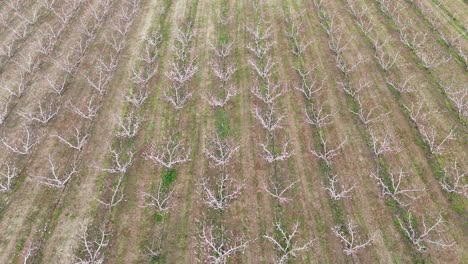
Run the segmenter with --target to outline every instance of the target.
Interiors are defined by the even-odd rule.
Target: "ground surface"
[[[406,1],[368,0],[277,0],[273,1],[225,0],[108,0],[0,0],[0,259],[0,263],[298,263],[464,263],[468,257],[467,249],[468,222],[466,206],[468,187],[465,175],[467,167],[468,76],[467,3],[461,0]],[[222,150],[215,150],[215,141],[221,144]],[[166,146],[173,156],[163,154]],[[232,154],[223,159],[223,151]]]

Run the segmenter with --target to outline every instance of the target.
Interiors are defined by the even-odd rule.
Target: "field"
[[[0,263],[404,263],[466,263],[468,256],[467,178],[468,101],[468,2],[464,0],[51,0],[0,0]]]

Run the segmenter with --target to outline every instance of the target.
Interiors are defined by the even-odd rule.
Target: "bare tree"
[[[146,36],[145,41],[145,47],[143,56],[140,57],[140,60],[144,61],[147,65],[153,64],[156,60],[157,56],[159,55],[159,51],[158,48],[161,42],[162,42],[163,36],[160,30],[158,29],[151,33]]]
[[[280,123],[285,117],[284,115],[280,114],[277,113],[276,106],[273,104],[269,105],[268,105],[266,109],[263,109],[257,106],[254,107],[253,112],[255,118],[260,121],[260,123],[264,129],[271,133],[278,129],[283,128]]]
[[[66,75],[64,76],[62,81],[51,81],[53,80],[49,77],[51,76],[46,75],[44,78],[51,89],[53,93],[57,94],[57,96],[62,96],[64,92],[67,85],[67,77]]]
[[[371,141],[373,153],[378,157],[379,157],[383,154],[388,153],[397,153],[401,150],[400,149],[399,145],[393,140],[391,138],[388,127],[385,131],[385,134],[382,140],[371,131],[369,132],[371,137]]]
[[[70,101],[68,101],[68,107],[76,114],[82,118],[92,121],[96,115],[100,107],[100,103],[96,104],[95,101],[95,95],[92,95],[89,100],[87,100],[86,104],[83,109],[76,106]]]
[[[252,67],[254,71],[263,81],[268,82],[274,73],[275,66],[279,63],[275,62],[274,62],[270,56],[267,56],[265,62],[261,63],[260,61],[249,59],[248,62]]]
[[[148,207],[153,208],[161,214],[166,214],[172,208],[171,201],[172,196],[175,190],[175,188],[167,192],[163,191],[162,188],[163,183],[162,180],[159,184],[157,192],[154,195],[149,193],[143,192],[141,192],[142,197],[146,200],[144,207]]]
[[[296,56],[300,56],[306,51],[307,47],[311,45],[313,41],[305,41],[304,38],[300,38],[302,37],[300,36],[304,34],[301,31],[301,25],[302,24],[291,21],[290,22],[288,26],[285,31],[285,35],[289,38],[292,43],[292,48],[290,51]]]
[[[14,55],[15,50],[14,43],[8,43],[10,44],[5,43],[1,43],[3,44],[0,44],[0,54],[4,56],[9,59],[12,59]]]
[[[123,119],[122,117],[118,117],[116,121],[119,131],[117,134],[117,137],[124,138],[132,138],[136,136],[139,130],[141,123],[143,120],[140,116],[139,114],[135,114],[132,109]]]
[[[243,188],[245,184],[236,184],[234,180],[227,174],[219,175],[210,179],[207,177],[202,177],[200,185],[201,189],[200,194],[204,203],[210,208],[217,210],[226,210],[229,206],[233,200],[237,199],[240,195]],[[213,184],[209,182],[216,182]]]
[[[8,114],[8,108],[10,101],[10,99],[8,99],[3,105],[0,110],[0,124],[1,126],[4,122]]]
[[[344,247],[344,251],[346,255],[354,255],[361,250],[371,245],[376,238],[377,233],[372,234],[367,240],[363,241],[357,241],[361,239],[357,234],[357,225],[352,222],[353,221],[348,220],[346,225],[340,226],[336,226],[331,229],[334,235],[340,239]]]
[[[276,235],[271,235],[267,234],[263,235],[266,240],[273,244],[278,254],[274,263],[281,264],[289,263],[290,260],[296,258],[300,252],[308,250],[312,245],[313,240],[310,240],[301,245],[300,246],[297,239],[299,224],[298,222],[294,224],[291,231],[288,231],[281,222],[277,221],[274,225]]]
[[[220,42],[220,44],[216,46],[210,42],[210,46],[214,52],[217,57],[222,60],[226,60],[230,55],[232,51],[232,46],[234,42],[235,41],[230,41],[232,42]]]
[[[440,228],[445,223],[440,212],[436,221],[432,225],[428,225],[424,216],[422,222],[423,224],[422,229],[418,227],[413,219],[413,215],[411,211],[409,211],[407,219],[401,220],[399,216],[397,216],[398,221],[401,229],[405,232],[406,236],[413,244],[418,252],[423,252],[427,250],[429,244],[433,245],[438,248],[442,248],[454,246],[456,242],[448,242],[442,237],[442,233],[446,230]]]
[[[177,109],[181,109],[192,95],[192,93],[186,83],[193,77],[198,70],[198,66],[194,65],[194,60],[191,60],[185,65],[180,66],[175,63],[172,63],[172,70],[166,73],[166,77],[174,83],[164,90],[164,96],[165,100],[169,102]]]
[[[213,107],[224,107],[230,99],[238,94],[237,89],[232,85],[221,85],[219,92],[215,94],[209,91],[204,92],[207,93],[202,97]]]
[[[96,200],[110,211],[116,206],[123,200],[124,196],[122,185],[124,179],[125,173],[124,175],[123,173],[119,175],[117,180],[117,184],[112,183],[108,184],[105,186],[107,190],[111,192],[111,194],[112,194],[110,198],[106,197],[100,198],[96,198]]]
[[[423,99],[419,101],[416,103],[411,102],[411,106],[404,104],[403,105],[408,112],[410,118],[415,124],[419,126],[423,124],[426,124],[433,115],[439,112],[440,111],[429,108],[426,104],[426,101],[423,97]]]
[[[102,95],[106,92],[107,85],[110,80],[112,76],[103,70],[98,70],[94,78],[84,75],[84,77],[86,80],[89,86],[94,89],[101,95]]]
[[[323,78],[321,82],[320,83],[314,74],[311,79],[307,77],[311,74],[310,73],[318,66],[314,66],[311,70],[305,71],[305,72],[300,69],[295,67],[296,72],[301,76],[301,87],[296,87],[295,89],[303,93],[307,100],[311,100],[316,96],[320,95],[322,89],[327,78],[327,77]]]
[[[22,137],[21,138],[17,138],[12,142],[9,143],[5,138],[1,137],[0,140],[6,148],[17,154],[23,155],[27,155],[31,153],[33,149],[39,142],[39,137],[35,135],[34,135],[29,126],[24,123],[22,124],[23,130],[24,132]]]
[[[292,142],[293,141],[289,140],[282,144],[279,144],[278,148],[275,148],[275,145],[271,144],[269,138],[267,138],[267,142],[265,143],[258,143],[258,145],[262,148],[263,152],[264,153],[260,155],[269,163],[271,163],[279,161],[285,161],[295,154],[294,148],[293,150],[292,148]]]
[[[449,99],[454,105],[460,117],[467,117],[468,115],[468,104],[467,100],[468,94],[468,87],[465,83],[464,87],[457,88],[457,86],[455,80],[456,80],[455,76],[452,76],[451,81],[448,83],[441,82],[439,83],[444,90],[447,95]]]
[[[444,168],[444,175],[439,182],[443,190],[444,190],[450,193],[455,193],[465,196],[463,197],[468,197],[468,184],[464,184],[463,182],[466,172],[458,165],[458,161],[456,159],[451,168]]]
[[[142,106],[148,97],[149,96],[149,92],[146,86],[136,86],[130,93],[129,95],[125,97],[125,101],[133,105],[134,107],[139,108]]]
[[[36,254],[39,248],[40,247],[33,242],[31,240],[26,248],[25,247],[26,251],[22,254],[23,260],[23,264],[27,264],[31,262],[30,261]]]
[[[306,122],[318,128],[321,128],[333,123],[333,117],[337,114],[339,110],[333,113],[327,113],[327,112],[324,108],[325,102],[322,103],[311,103],[309,104],[309,108],[304,109],[304,111]]]
[[[19,80],[16,84],[9,86],[3,86],[3,90],[5,90],[11,96],[18,97],[16,98],[21,98],[25,91],[26,85],[26,73],[23,72],[19,74]]]
[[[270,50],[275,43],[274,41],[268,41],[272,33],[272,25],[267,23],[262,20],[258,20],[260,21],[253,27],[247,27],[247,31],[251,34],[254,40],[254,44],[250,43],[246,47],[259,59],[263,59],[264,56],[269,53]]]
[[[421,197],[415,194],[419,193],[423,193],[425,190],[425,188],[420,189],[414,188],[413,189],[409,188],[404,188],[402,180],[409,174],[405,172],[404,173],[403,168],[399,168],[401,169],[396,173],[389,171],[387,178],[379,176],[379,171],[371,172],[370,177],[377,180],[378,184],[382,189],[382,197],[388,196],[390,197],[401,206],[404,207],[408,206],[410,204],[408,202],[404,202],[402,198],[404,197],[413,201]]]
[[[224,264],[228,262],[229,258],[237,254],[242,253],[247,249],[249,244],[251,241],[246,239],[244,235],[240,236],[236,236],[231,232],[227,231],[221,223],[221,227],[216,227],[212,225],[207,225],[203,223],[201,225],[201,230],[198,236],[199,243],[199,247],[201,248],[203,256],[197,259],[198,262],[214,264]]]
[[[377,105],[372,108],[368,111],[365,110],[360,98],[360,96],[359,95],[355,97],[355,99],[358,104],[357,108],[358,107],[357,111],[350,109],[350,111],[358,117],[365,126],[369,125],[370,123],[374,123],[380,121],[386,116],[390,113],[390,112],[374,115],[374,111],[380,107]]]
[[[257,84],[254,84],[251,89],[252,93],[260,100],[264,103],[267,104],[271,104],[275,103],[276,100],[285,93],[287,92],[287,88],[285,86],[283,87],[278,83],[273,83],[268,80],[270,79],[267,79],[267,81],[261,85]]]
[[[38,99],[37,98],[38,111],[34,113],[35,112],[18,112],[19,115],[28,120],[33,122],[37,122],[43,125],[46,125],[53,117],[57,115],[57,114],[60,109],[59,102],[56,100],[50,100],[50,102],[43,102]]]
[[[137,85],[140,86],[146,86],[151,78],[157,73],[158,68],[156,67],[152,67],[148,66],[144,67],[140,67],[137,71],[134,65],[131,70],[131,81]]]
[[[388,77],[386,77],[386,83],[391,86],[396,90],[400,92],[401,93],[406,93],[413,92],[415,89],[411,86],[410,81],[411,80],[416,76],[413,75],[409,75],[403,82],[403,79],[400,83],[396,83],[395,81]]]
[[[436,155],[440,155],[445,149],[445,144],[449,142],[450,141],[455,139],[454,135],[455,128],[451,128],[449,132],[442,138],[443,137],[440,137],[439,131],[435,130],[434,127],[427,128],[426,126],[422,126],[420,130],[424,140],[428,146],[431,153]]]
[[[150,160],[160,167],[164,167],[168,169],[171,169],[178,164],[182,164],[191,160],[189,157],[192,149],[186,147],[183,140],[180,140],[174,133],[168,138],[166,138],[157,145],[153,144],[149,147],[149,150],[142,154],[146,160]]]
[[[13,188],[14,181],[19,175],[19,171],[17,167],[13,165],[12,166],[10,162],[6,162],[8,163],[5,163],[4,167],[0,173],[0,193],[5,193],[10,192]]]
[[[275,199],[276,199],[278,203],[282,204],[290,202],[292,199],[288,197],[286,197],[286,193],[299,181],[295,181],[289,184],[284,187],[283,188],[283,184],[278,181],[274,180],[272,176],[270,176],[269,179],[269,184],[263,183],[263,189],[270,195]]]
[[[102,171],[113,174],[125,174],[128,169],[132,164],[134,160],[134,156],[135,152],[130,150],[126,153],[124,154],[122,148],[120,151],[110,146],[109,149],[110,155],[111,153],[112,159],[111,166],[107,168],[100,168],[96,166],[96,168],[100,169]]]
[[[330,166],[332,163],[333,158],[337,156],[344,145],[347,141],[347,139],[343,140],[336,148],[330,147],[328,145],[328,140],[324,139],[324,137],[321,132],[320,135],[320,139],[321,143],[320,144],[322,148],[322,151],[320,151],[310,150],[313,155],[322,160],[328,165],[326,166]]]
[[[91,230],[90,225],[83,225],[83,230],[80,235],[80,241],[81,239],[80,248],[80,253],[73,256],[75,264],[100,264],[104,263],[105,256],[104,253],[105,248],[108,246],[109,240],[109,235],[106,231],[106,227],[102,226],[99,230]]]
[[[239,146],[236,146],[231,142],[225,139],[222,139],[217,133],[216,136],[212,138],[208,141],[208,146],[204,147],[203,151],[208,160],[211,167],[224,167],[228,165],[231,159],[235,153],[239,150]]]
[[[349,193],[356,187],[356,183],[354,183],[351,187],[347,188],[343,185],[339,186],[336,186],[338,183],[337,175],[331,176],[333,175],[329,175],[328,178],[329,179],[329,183],[328,187],[324,187],[328,192],[330,196],[333,200],[337,200],[349,198],[350,197]]]
[[[395,64],[397,60],[399,55],[399,51],[395,53],[392,54],[388,52],[385,52],[382,47],[382,49],[377,49],[374,56],[381,67],[385,72],[389,71],[394,65]]]
[[[59,139],[59,141],[63,143],[69,147],[76,150],[81,151],[86,144],[89,136],[89,133],[82,133],[78,126],[74,125],[72,130],[71,128],[70,133],[71,135],[72,133],[72,139],[68,140],[63,137],[59,135],[53,135],[53,137],[55,137]]]
[[[420,50],[417,53],[420,59],[422,64],[426,69],[430,69],[435,68],[445,63],[446,63],[452,59],[452,55],[446,56],[444,56],[443,51],[438,49],[439,48],[432,47],[431,50],[427,51]]]
[[[345,93],[346,93],[352,97],[355,98],[357,98],[362,90],[369,88],[371,83],[367,81],[365,81],[362,77],[357,84],[355,84],[344,82],[337,82],[337,84],[341,86]]]
[[[37,69],[38,65],[38,61],[36,61],[36,58],[30,54],[29,54],[26,56],[22,54],[20,54],[22,61],[18,61],[14,60],[12,61],[15,62],[22,71],[28,74],[31,74]]]
[[[77,163],[75,159],[72,164],[70,169],[64,170],[54,162],[50,154],[49,153],[48,160],[50,171],[47,176],[40,176],[36,175],[32,177],[40,183],[50,187],[59,189],[64,188],[67,183],[73,175],[77,173]]]

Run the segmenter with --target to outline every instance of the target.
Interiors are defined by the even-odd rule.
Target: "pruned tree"
[[[296,56],[302,56],[302,54],[306,51],[307,47],[311,45],[313,41],[307,41],[303,38],[300,36],[304,34],[301,31],[301,23],[295,23],[294,21],[290,21],[287,26],[284,32],[286,36],[290,41],[293,47],[289,50]]]
[[[78,108],[80,107],[74,105],[71,101],[68,101],[68,102],[67,106],[76,114],[82,118],[87,120],[92,121],[96,115],[100,107],[100,103],[95,103],[95,94],[88,99],[85,104],[84,108]]]
[[[161,214],[165,214],[171,210],[172,208],[171,199],[173,194],[175,190],[175,188],[169,191],[165,191],[162,189],[163,183],[163,181],[161,181],[158,186],[157,192],[154,194],[143,192],[140,193],[145,201],[144,207],[154,208],[157,212]]]
[[[440,155],[445,149],[445,145],[450,141],[455,139],[454,134],[454,132],[456,128],[451,128],[449,132],[444,136],[440,136],[440,131],[438,131],[433,127],[427,128],[427,126],[422,126],[420,130],[424,140],[428,146],[431,153],[436,155]]]
[[[82,133],[79,127],[75,125],[74,124],[73,129],[70,130],[69,134],[73,134],[70,140],[67,140],[66,138],[59,135],[53,135],[53,137],[55,137],[59,139],[59,141],[71,148],[76,150],[81,151],[88,141],[89,133]]]
[[[10,164],[12,163],[8,162],[6,162],[0,174],[0,193],[6,193],[10,192],[13,188],[14,183],[15,179],[19,176],[19,169],[15,166]]]
[[[82,225],[82,230],[79,237],[80,239],[80,249],[78,254],[73,255],[73,260],[75,264],[100,264],[104,263],[105,258],[104,251],[107,247],[109,243],[109,235],[106,231],[106,227],[102,226],[99,230],[94,230],[90,228],[90,225]]]
[[[127,102],[131,104],[135,107],[137,108],[141,108],[141,107],[149,96],[149,92],[147,87],[145,86],[138,86],[134,87],[130,93],[130,94],[125,97],[125,102]]]
[[[33,74],[37,68],[38,66],[38,60],[37,62],[36,57],[32,56],[32,54],[28,54],[26,57],[24,54],[20,54],[22,61],[14,60],[12,61],[15,62],[22,71],[28,74]]]
[[[417,51],[418,56],[420,59],[422,64],[426,69],[430,69],[435,68],[445,63],[446,63],[452,59],[452,55],[446,56],[444,55],[443,50],[441,50],[435,47],[433,47],[429,50],[425,50],[427,51],[421,49]]]
[[[270,133],[273,133],[275,130],[283,128],[281,125],[281,121],[285,118],[285,115],[279,114],[277,113],[276,106],[273,104],[266,106],[266,109],[261,108],[257,106],[254,107],[253,112],[255,118],[260,121],[261,126]]]
[[[297,222],[295,223],[290,232],[279,220],[273,224],[275,229],[275,234],[272,235],[268,234],[262,235],[269,243],[273,244],[278,254],[275,259],[275,263],[280,264],[284,264],[289,263],[290,260],[296,258],[301,252],[309,250],[311,248],[313,240],[309,240],[301,245],[298,241],[297,237],[299,234],[299,223]]]
[[[101,69],[100,69],[96,71],[93,77],[89,77],[88,75],[83,75],[86,80],[89,86],[95,90],[100,94],[98,95],[103,95],[106,91],[107,85],[111,79],[112,75]],[[98,68],[100,67],[95,67]]]
[[[339,225],[332,228],[333,234],[340,239],[344,247],[343,251],[344,251],[346,255],[354,255],[365,248],[371,245],[374,241],[376,239],[377,233],[372,234],[367,240],[361,240],[357,232],[357,225],[348,219],[347,224],[340,226]]]
[[[265,55],[267,55],[275,43],[274,41],[270,41],[269,39],[272,33],[272,25],[267,25],[269,24],[262,19],[253,27],[247,27],[247,31],[252,35],[253,39],[253,43],[248,43],[247,47],[256,57],[258,59],[263,59]]]
[[[316,151],[312,149],[310,149],[310,151],[313,155],[322,160],[326,163],[327,166],[331,166],[332,162],[332,161],[339,153],[347,141],[347,139],[344,140],[336,147],[335,148],[328,146],[329,142],[324,137],[321,132],[320,135],[320,143],[322,150],[320,151]]]
[[[14,141],[12,142],[7,141],[4,137],[0,137],[0,142],[2,142],[4,146],[13,152],[17,154],[23,155],[27,155],[30,154],[36,145],[39,144],[39,136],[34,135],[30,128],[27,124],[23,123],[22,125],[23,129],[23,136],[21,137],[16,137]]]
[[[100,169],[102,171],[113,174],[125,174],[128,169],[132,164],[134,160],[135,151],[128,150],[124,155],[123,150],[122,148],[119,152],[119,150],[114,148],[111,146],[109,146],[109,151],[112,157],[112,159],[110,167],[106,168],[100,168],[96,166],[96,168]]]
[[[284,143],[277,144],[280,146],[278,146],[271,144],[270,145],[270,140],[268,137],[266,143],[258,143],[258,145],[262,148],[263,152],[263,153],[259,155],[266,161],[270,163],[281,161],[285,161],[287,160],[295,154],[295,152],[292,146],[292,142],[293,141],[289,140]]]
[[[364,125],[368,125],[371,123],[382,121],[382,119],[390,113],[390,112],[378,114],[375,114],[375,110],[376,110],[380,107],[377,105],[371,108],[370,110],[366,111],[362,103],[359,95],[355,97],[355,99],[358,105],[357,106],[357,110],[350,109],[350,111],[358,117]]]
[[[346,93],[352,97],[352,98],[356,98],[359,97],[360,92],[370,87],[370,82],[368,81],[366,81],[362,78],[361,78],[358,83],[354,84],[350,82],[337,82],[337,84],[341,86],[345,93]]]
[[[31,240],[28,244],[28,246],[26,246],[24,251],[22,255],[23,264],[27,264],[31,262],[29,261],[34,258],[38,252],[40,245],[38,245],[32,241]]]
[[[14,85],[6,86],[1,87],[11,96],[13,96],[19,99],[20,98],[22,97],[25,91],[26,86],[27,82],[26,79],[26,73],[23,72],[19,74],[18,80]]]
[[[110,199],[104,192],[104,197],[100,198],[96,198],[96,200],[110,211],[116,206],[123,200],[124,196],[122,185],[125,175],[123,173],[118,176],[117,182],[115,185],[113,182],[105,185],[106,189],[111,193]]]
[[[60,109],[59,101],[55,100],[51,100],[48,102],[42,101],[38,99],[37,100],[37,108],[38,108],[37,112],[31,112],[33,111],[25,112],[18,112],[18,114],[29,121],[33,122],[37,122],[43,125],[45,125],[55,116],[56,116]]]
[[[329,113],[325,108],[324,110],[324,105],[327,103],[325,102],[321,103],[311,103],[309,104],[309,108],[305,108],[304,110],[305,118],[306,122],[318,128],[322,128],[328,125],[333,123],[333,117],[337,114],[339,110],[333,113]]]
[[[347,188],[344,185],[338,186],[338,178],[337,180],[338,175],[329,175],[328,178],[329,182],[328,187],[324,187],[328,192],[330,196],[333,200],[337,200],[349,198],[350,196],[350,192],[356,187],[356,183],[354,183],[351,187]]]
[[[65,74],[60,82],[59,80],[53,81],[50,76],[46,75],[44,78],[53,93],[55,93],[58,97],[62,96],[67,86],[67,77]]]
[[[450,168],[445,167],[443,176],[439,182],[443,190],[444,190],[450,193],[455,193],[465,196],[463,197],[468,197],[468,184],[464,184],[464,180],[466,172],[458,165],[458,161],[456,159],[453,164]]]
[[[397,216],[398,221],[401,229],[405,232],[406,237],[412,242],[418,252],[425,252],[430,244],[437,248],[441,248],[452,247],[456,242],[448,242],[443,238],[442,234],[445,230],[440,227],[445,223],[440,212],[437,220],[431,224],[426,223],[426,220],[423,216],[422,223],[422,228],[418,226],[416,222],[413,218],[413,215],[411,211],[409,211],[406,219],[402,220]]]
[[[467,117],[468,115],[468,104],[467,100],[468,94],[468,87],[466,84],[462,87],[457,87],[456,83],[455,79],[456,80],[455,76],[452,76],[450,82],[439,82],[440,85],[444,90],[447,95],[448,99],[452,102],[456,109],[460,117]]]
[[[263,183],[263,189],[271,196],[275,199],[276,199],[278,203],[283,204],[290,202],[292,199],[286,196],[287,192],[294,187],[294,185],[299,181],[295,181],[289,184],[286,184],[281,182],[277,180],[274,180],[272,176],[270,176],[268,185],[265,183]]]
[[[255,60],[249,59],[248,62],[252,67],[254,71],[263,81],[268,82],[271,78],[275,71],[274,72],[275,67],[278,63],[273,61],[271,57],[272,56],[267,56],[265,60],[263,63],[257,60]]]
[[[139,86],[146,86],[151,78],[157,73],[158,67],[153,67],[149,66],[141,67],[137,70],[134,65],[131,70],[131,77],[130,77],[132,82]]]
[[[226,264],[231,257],[247,250],[248,246],[251,241],[246,239],[244,235],[239,236],[235,236],[232,231],[227,231],[222,224],[218,227],[213,225],[208,225],[204,223],[200,223],[201,226],[201,230],[198,235],[198,240],[201,251],[201,255],[197,259],[198,262],[214,264]]]
[[[385,52],[382,47],[381,49],[376,50],[374,55],[378,63],[382,69],[386,72],[387,72],[393,67],[397,60],[399,55],[399,51],[395,53]]]
[[[148,65],[153,64],[156,60],[159,54],[159,52],[158,48],[163,39],[163,37],[162,32],[158,29],[150,33],[145,37],[145,47],[143,55],[140,58],[140,60],[145,62]]]
[[[227,59],[231,54],[234,41],[230,41],[232,42],[220,42],[219,45],[215,45],[210,42],[210,46],[214,53],[219,59],[223,61]]]
[[[261,85],[257,83],[252,86],[251,91],[255,96],[256,97],[264,103],[267,104],[274,104],[277,99],[281,96],[287,92],[287,90],[286,86],[281,86],[280,83],[274,83],[267,79],[268,80]]]
[[[173,105],[175,109],[181,109],[192,95],[187,83],[195,74],[198,70],[198,66],[194,65],[194,60],[192,60],[187,63],[183,65],[179,65],[175,63],[171,63],[172,67],[172,71],[166,72],[166,77],[174,83],[168,87],[164,91],[164,96],[165,100],[169,102]]]
[[[77,173],[77,164],[76,160],[73,161],[71,167],[68,169],[64,169],[59,165],[55,163],[50,154],[48,155],[49,171],[48,176],[33,175],[35,176],[31,176],[40,183],[50,187],[59,189],[64,188],[67,183],[73,175]],[[33,173],[36,174],[38,173]]]
[[[374,132],[370,131],[371,142],[373,153],[378,157],[379,157],[386,153],[397,153],[401,150],[400,149],[399,145],[393,140],[392,139],[390,133],[387,131],[390,129],[386,129],[385,132],[383,139],[379,138]]]
[[[410,119],[419,127],[420,126],[427,123],[433,115],[439,112],[437,109],[433,109],[427,106],[426,101],[424,98],[415,103],[411,101],[411,106],[404,104],[403,105],[409,114]]]
[[[178,164],[182,164],[191,160],[189,157],[191,153],[191,149],[186,147],[183,140],[179,139],[174,133],[169,137],[164,139],[156,145],[152,143],[149,147],[148,151],[143,153],[145,160],[150,160],[154,162],[157,166],[166,168],[171,169]]]
[[[202,201],[210,208],[217,210],[227,210],[232,201],[236,199],[240,196],[245,184],[237,184],[227,173],[223,173],[213,177],[203,176],[200,183],[200,196],[202,197]]]
[[[376,180],[379,186],[380,184],[382,191],[382,196],[384,197],[388,196],[391,198],[401,206],[404,207],[408,206],[411,202],[419,198],[425,190],[425,188],[417,189],[419,188],[407,188],[403,187],[403,180],[409,173],[404,172],[402,167],[397,173],[390,171],[388,173],[388,177],[384,177],[379,175],[379,171],[371,172],[370,177]],[[410,202],[404,202],[403,198],[409,199]],[[421,195],[416,194],[421,193]]]
[[[388,77],[386,77],[386,83],[391,86],[396,90],[401,93],[409,93],[415,91],[415,90],[410,83],[410,82],[415,76],[413,75],[411,75],[407,77],[399,83],[396,83],[395,81]]]
[[[218,133],[214,137],[208,140],[208,145],[203,148],[203,152],[207,158],[211,167],[226,167],[229,163],[234,155],[239,150],[239,146],[236,146],[231,142],[225,139],[222,139]]]
[[[203,95],[203,99],[209,104],[213,107],[224,107],[232,97],[236,96],[238,93],[237,89],[232,85],[220,85],[219,90],[215,93],[208,91],[205,92],[205,95]]]
[[[141,123],[143,120],[140,116],[139,114],[135,114],[132,109],[124,118],[123,118],[119,116],[116,121],[116,124],[118,128],[117,137],[124,138],[132,138],[136,136],[139,130]]]
[[[327,77],[324,77],[321,82],[319,81],[315,75],[314,76],[313,74],[311,78],[309,78],[310,73],[318,66],[315,66],[311,69],[306,71],[302,71],[301,69],[295,67],[296,72],[300,75],[301,79],[301,86],[299,87],[294,88],[302,93],[303,93],[307,100],[311,101],[315,97],[320,95],[322,89],[323,89],[325,81],[326,81]]]
[[[3,124],[5,120],[8,115],[8,109],[10,101],[10,99],[7,100],[7,101],[3,103],[3,105],[0,110],[0,125],[2,125]]]

